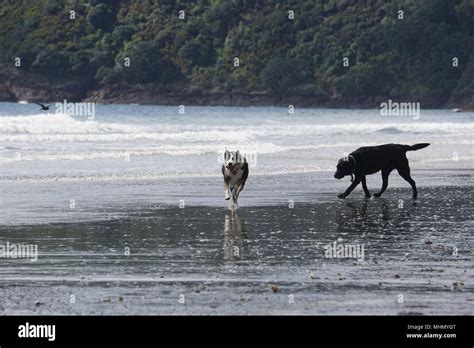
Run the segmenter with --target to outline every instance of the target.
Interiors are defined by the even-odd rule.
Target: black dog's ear
[[[352,183],[354,179],[354,178],[353,174],[350,174],[351,180]]]

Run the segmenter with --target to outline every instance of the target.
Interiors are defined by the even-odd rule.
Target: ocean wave
[[[230,129],[221,130],[195,126],[152,124],[134,124],[103,122],[91,120],[79,120],[64,114],[49,114],[43,115],[4,117],[0,117],[0,141],[9,142],[113,142],[143,140],[168,141],[184,141],[188,142],[199,141],[223,141],[246,140],[253,137],[251,132],[247,133]]]
[[[174,156],[195,156],[214,155],[217,159],[223,154],[225,147],[212,144],[202,144],[193,146],[171,145],[167,145],[152,147],[126,148],[127,147],[114,148],[110,148],[99,150],[91,148],[85,150],[80,148],[72,150],[67,148],[61,149],[59,148],[55,151],[46,151],[42,149],[28,150],[17,149],[16,151],[9,151],[6,155],[0,156],[0,163],[11,163],[21,161],[76,161],[106,159],[131,160],[138,157],[165,155]],[[262,154],[271,154],[288,150],[284,147],[278,146],[272,143],[248,143],[236,143],[231,149],[238,148],[244,155],[248,154],[252,156],[257,153]]]
[[[269,133],[276,133],[280,135],[295,135],[295,136],[312,134],[317,135],[348,135],[355,134],[360,135],[372,133],[409,133],[416,134],[420,133],[433,134],[471,134],[474,130],[474,124],[470,123],[436,122],[413,122],[411,123],[352,123],[325,125],[287,125],[268,129]]]
[[[402,133],[404,132],[400,129],[396,127],[390,126],[392,127],[385,127],[378,130],[377,132],[392,134],[395,134]]]
[[[337,135],[341,134],[394,133],[463,134],[468,134],[474,132],[474,123],[438,122],[376,123],[315,124],[273,123],[239,124],[234,122],[220,125],[193,124],[191,121],[185,124],[168,123],[162,120],[153,122],[141,123],[106,122],[77,117],[73,117],[66,114],[41,114],[28,116],[6,116],[0,117],[0,141],[32,141],[101,141],[105,142],[122,141],[131,141],[139,139],[165,141],[171,140],[182,141],[225,141],[254,139],[263,136]]]
[[[138,132],[122,133],[83,133],[67,134],[61,133],[39,134],[25,134],[3,135],[0,132],[0,141],[7,142],[105,142],[109,143],[114,142],[135,141],[139,140],[162,141],[170,141],[195,142],[210,141],[226,143],[234,141],[243,141],[255,138],[252,134],[238,131],[223,131],[210,130],[206,131],[193,132],[165,133]]]
[[[325,143],[312,145],[284,144],[276,144],[268,142],[238,142],[221,144],[217,145],[213,143],[188,145],[172,144],[165,144],[157,146],[128,146],[128,144],[118,144],[108,147],[82,146],[71,148],[67,146],[59,146],[51,150],[46,145],[38,148],[6,147],[0,147],[0,163],[12,163],[20,161],[77,161],[100,160],[134,160],[141,157],[162,156],[214,156],[220,160],[226,144],[231,150],[239,149],[244,156],[249,156],[249,161],[259,156],[271,156],[277,154],[285,154],[290,159],[296,156],[311,156],[321,150],[325,150],[324,153],[334,153],[341,154],[349,150],[354,150],[360,147],[380,145],[378,141]],[[466,139],[452,140],[447,139],[436,141],[435,145],[473,145],[474,141]],[[409,144],[413,142],[405,142]]]

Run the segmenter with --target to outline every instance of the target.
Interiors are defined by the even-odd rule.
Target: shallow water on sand
[[[5,314],[374,314],[473,314],[472,230],[472,188],[460,187],[425,187],[421,198],[414,204],[409,198],[409,188],[393,188],[384,198],[367,200],[360,197],[341,201],[328,194],[315,194],[313,201],[267,206],[242,207],[234,211],[219,207],[197,206],[142,206],[121,218],[92,222],[15,226],[0,227],[0,243],[30,243],[39,245],[38,261],[6,259],[0,261],[0,310]],[[326,246],[334,244],[364,246],[363,258],[327,257]],[[71,295],[75,296],[75,303],[71,303]]]

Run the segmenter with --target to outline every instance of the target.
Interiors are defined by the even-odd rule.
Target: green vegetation
[[[451,99],[472,98],[474,74],[474,2],[470,0],[296,0],[280,1],[236,0],[141,0],[64,0],[4,0],[0,6],[0,63],[13,66],[14,57],[22,57],[22,69],[45,76],[53,85],[73,81],[90,90],[117,83],[126,84],[152,83],[178,91],[184,87],[195,87],[205,91],[236,92],[267,92],[278,100],[287,95],[304,95],[321,101],[338,100],[347,104],[386,98],[420,101],[431,106],[439,106]],[[349,66],[343,66],[343,57],[348,58]],[[458,67],[453,66],[453,57],[458,59]],[[239,67],[234,66],[234,58],[239,58]],[[294,19],[289,18],[289,11],[294,11]],[[75,19],[71,19],[71,10],[75,10]],[[184,19],[180,19],[180,10],[184,11]],[[127,57],[131,66],[124,65]]]

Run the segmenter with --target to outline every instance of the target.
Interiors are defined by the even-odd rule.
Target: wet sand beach
[[[0,310],[2,314],[240,314],[392,314],[472,314],[473,307],[472,234],[472,188],[468,186],[441,187],[420,187],[420,199],[413,204],[408,188],[390,188],[383,198],[365,200],[358,191],[346,200],[338,200],[333,193],[310,194],[305,200],[267,205],[243,206],[231,212],[227,207],[187,205],[182,208],[175,205],[142,205],[128,211],[123,217],[82,222],[8,226],[0,227],[0,242],[38,244],[38,260],[34,262],[27,259],[0,259]],[[347,257],[326,252],[335,241],[337,245],[358,245],[361,253]]]

